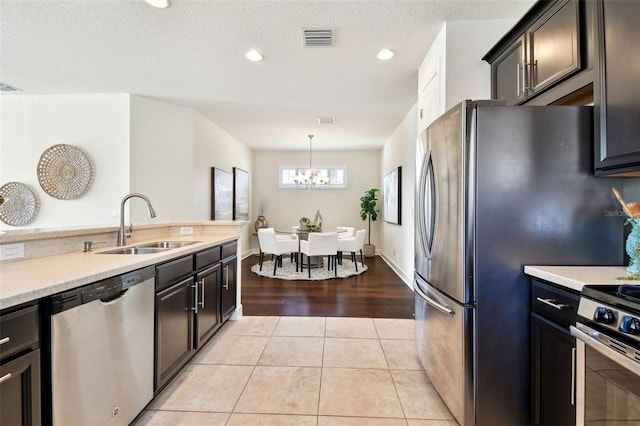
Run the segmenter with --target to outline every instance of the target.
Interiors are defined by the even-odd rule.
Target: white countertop
[[[99,254],[99,253],[116,247],[102,247],[91,252],[75,252],[14,262],[0,263],[0,309],[14,306],[117,275],[206,249],[226,242],[238,239],[238,236],[222,235],[190,235],[186,237],[170,237],[171,241],[199,241],[198,243],[153,254],[135,255],[111,254]],[[130,245],[143,244],[143,240]]]
[[[610,266],[524,266],[524,272],[528,275],[535,277],[581,292],[584,285],[618,285],[631,283],[640,284],[639,280],[621,280],[617,277],[628,276],[625,266],[614,267]]]

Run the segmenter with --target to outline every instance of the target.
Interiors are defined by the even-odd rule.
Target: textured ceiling
[[[252,149],[307,149],[309,132],[315,134],[314,149],[364,149],[382,146],[417,99],[417,69],[445,20],[520,18],[532,4],[532,0],[325,1],[241,1],[173,0],[168,9],[155,9],[140,0],[84,0],[80,1],[0,0],[0,81],[18,88],[25,94],[128,93],[159,99],[195,109]],[[301,27],[334,27],[336,44],[331,48],[303,48]],[[390,48],[397,53],[393,60],[381,63],[374,55],[382,48]],[[250,63],[243,54],[252,47],[265,55],[262,62]],[[336,116],[336,125],[318,125],[317,116]],[[20,96],[20,93],[5,93],[0,96]]]

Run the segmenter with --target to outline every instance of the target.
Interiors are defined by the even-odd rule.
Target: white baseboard
[[[412,277],[407,277],[397,265],[387,256],[384,253],[377,250],[376,254],[380,256],[391,268],[413,292],[413,282]]]

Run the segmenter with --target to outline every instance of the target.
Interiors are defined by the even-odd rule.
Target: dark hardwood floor
[[[251,316],[318,316],[341,317],[390,318],[413,319],[414,301],[413,292],[397,275],[381,257],[364,258],[369,271],[354,277],[317,281],[291,281],[262,277],[251,272],[250,267],[258,262],[258,256],[251,256],[242,260],[242,302],[244,315]],[[344,262],[351,261],[345,258]]]

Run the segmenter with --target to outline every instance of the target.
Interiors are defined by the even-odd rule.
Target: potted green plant
[[[377,196],[379,189],[373,188],[366,191],[360,199],[361,203],[360,206],[361,207],[360,214],[362,220],[368,220],[368,243],[363,245],[363,252],[366,257],[373,257],[375,254],[375,245],[371,244],[371,222],[376,221],[379,212],[376,208]]]

